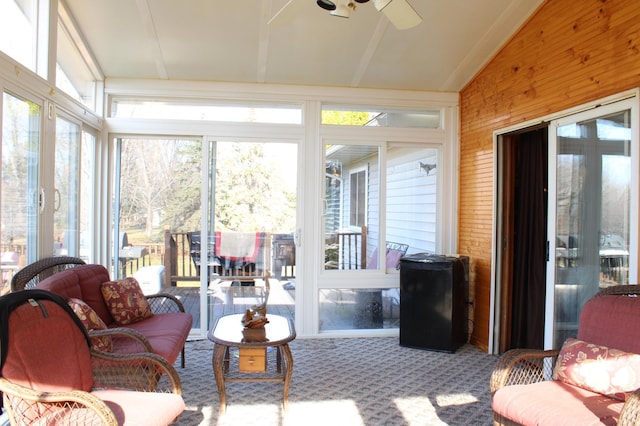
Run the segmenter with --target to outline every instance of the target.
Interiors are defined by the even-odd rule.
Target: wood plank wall
[[[470,256],[472,292],[474,299],[473,330],[469,342],[483,349],[488,350],[490,290],[493,188],[493,142],[492,135],[494,131],[554,113],[620,92],[640,86],[640,0],[546,0],[523,26],[463,89],[460,94],[461,129],[460,134],[460,174],[459,253]]]

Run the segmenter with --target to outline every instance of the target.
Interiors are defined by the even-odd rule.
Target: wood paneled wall
[[[472,344],[484,349],[488,348],[490,302],[493,187],[493,132],[640,86],[640,0],[546,0],[525,24],[464,88],[460,94],[461,133],[460,138],[460,175],[459,252],[472,258],[471,279],[474,302],[473,329],[470,340]]]

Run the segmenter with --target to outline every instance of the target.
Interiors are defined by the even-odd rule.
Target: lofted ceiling
[[[382,12],[377,11],[372,1],[358,5],[348,19],[333,16],[317,6],[314,0],[65,0],[65,4],[78,25],[105,78],[165,79],[374,88],[406,90],[459,91],[541,4],[543,0],[407,0],[423,19],[419,25],[405,30],[397,30]],[[286,17],[270,21],[287,4]]]

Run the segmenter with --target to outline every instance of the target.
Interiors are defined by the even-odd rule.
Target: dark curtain
[[[547,138],[548,128],[541,128],[521,134],[516,145],[516,181],[514,199],[515,204],[514,237],[514,253],[512,303],[512,324],[511,347],[543,349],[544,327],[547,239],[546,233],[547,221],[547,155],[548,149]]]

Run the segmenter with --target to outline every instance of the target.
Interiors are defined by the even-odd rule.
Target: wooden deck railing
[[[175,286],[178,281],[200,281],[200,267],[206,263],[208,270],[207,274],[209,279],[216,277],[227,280],[242,281],[250,281],[263,276],[265,271],[270,269],[272,264],[271,248],[272,244],[272,237],[270,233],[260,233],[259,251],[255,262],[244,262],[240,260],[233,260],[220,256],[215,256],[215,242],[213,238],[208,239],[208,258],[206,262],[202,262],[200,249],[201,243],[200,234],[196,232],[173,232],[165,229],[164,244],[165,287]]]
[[[367,261],[367,254],[366,250],[367,240],[367,228],[363,226],[359,229],[347,229],[326,235],[325,258],[325,269],[366,269]]]

